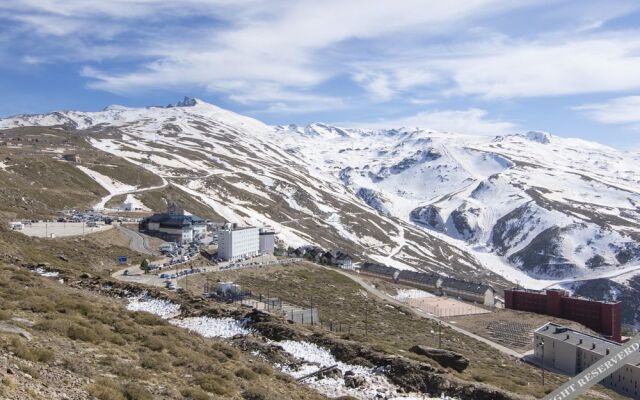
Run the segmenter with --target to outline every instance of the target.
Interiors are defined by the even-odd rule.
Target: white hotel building
[[[218,258],[233,261],[248,257],[256,256],[260,254],[259,228],[255,227],[246,227],[244,228],[232,228],[220,231],[218,241]]]

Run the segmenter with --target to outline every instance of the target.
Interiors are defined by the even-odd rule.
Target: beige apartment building
[[[622,344],[596,336],[584,333],[550,322],[535,330],[533,339],[534,349],[534,356],[537,362],[546,368],[554,370],[573,376],[581,372],[603,357],[619,350]],[[640,353],[637,353],[634,359],[600,382],[602,384],[625,396],[640,400]]]

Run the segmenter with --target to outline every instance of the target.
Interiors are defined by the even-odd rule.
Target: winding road
[[[152,246],[150,246],[146,237],[138,232],[125,227],[121,225],[117,225],[117,229],[128,237],[130,241],[129,247],[133,250],[142,254],[151,255],[158,255],[158,252],[153,250]]]

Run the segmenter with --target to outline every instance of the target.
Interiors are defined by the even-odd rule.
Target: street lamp
[[[540,338],[540,341],[535,346],[541,348],[542,354],[542,361],[541,365],[542,371],[542,384],[543,390],[544,392],[545,382],[545,375],[544,356],[544,338]]]

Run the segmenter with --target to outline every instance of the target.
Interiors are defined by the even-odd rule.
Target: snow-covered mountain
[[[541,287],[554,283],[534,280],[610,277],[634,271],[640,262],[640,170],[636,167],[640,156],[582,140],[561,138],[542,132],[493,137],[482,137],[422,130],[395,129],[391,130],[347,129],[324,124],[271,126],[188,97],[174,106],[141,108],[109,107],[100,112],[61,112],[39,115],[24,115],[0,120],[0,129],[44,125],[89,132],[88,139],[94,147],[127,159],[163,177],[211,206],[224,220],[271,225],[279,232],[279,238],[287,244],[317,243],[324,246],[347,248],[360,255],[403,268],[417,268],[488,280],[507,286],[496,274],[525,285]]]

